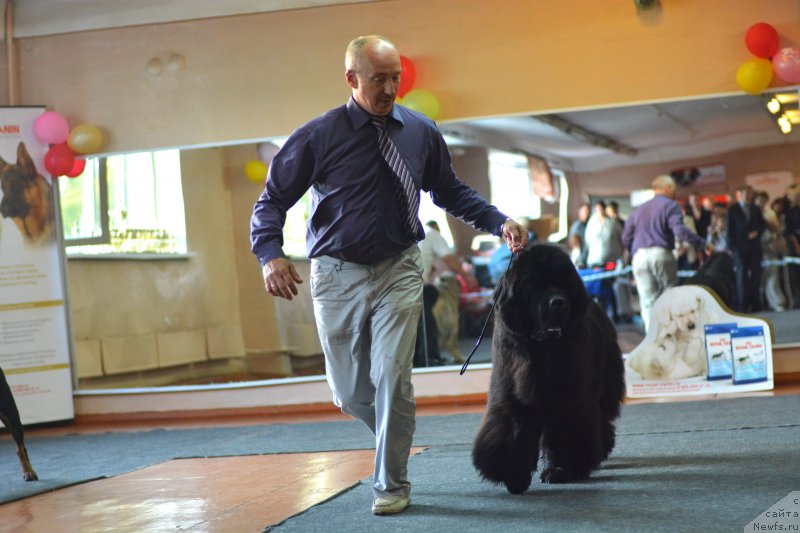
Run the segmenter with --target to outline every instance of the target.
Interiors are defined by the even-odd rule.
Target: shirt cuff
[[[266,242],[260,249],[256,251],[256,255],[262,267],[275,258],[284,258],[286,257],[279,242]]]

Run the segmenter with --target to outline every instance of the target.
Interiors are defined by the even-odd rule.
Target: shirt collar
[[[372,115],[363,109],[351,96],[346,105],[347,112],[356,131],[366,124],[371,122]],[[401,126],[404,125],[404,121],[396,103],[387,117],[399,123]]]

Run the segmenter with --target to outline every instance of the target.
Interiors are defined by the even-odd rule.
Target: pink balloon
[[[776,75],[783,81],[787,83],[800,83],[800,48],[794,47],[788,47],[782,49],[775,54],[772,59],[773,69]]]
[[[46,111],[35,120],[34,125],[34,132],[37,138],[44,143],[51,144],[61,144],[67,141],[70,131],[67,121],[62,115],[54,111]]]

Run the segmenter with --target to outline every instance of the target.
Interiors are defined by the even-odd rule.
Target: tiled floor
[[[173,460],[112,478],[99,480],[35,496],[0,506],[0,533],[36,533],[44,531],[63,531],[73,533],[128,532],[259,532],[267,525],[276,523],[336,494],[371,474],[374,452],[369,450]],[[201,418],[189,420],[167,420],[156,422],[78,424],[60,428],[33,429],[29,434],[44,435],[81,432],[124,431],[184,427],[205,427],[219,425],[220,419]],[[225,417],[225,425],[237,425],[335,420],[344,419],[339,412],[272,417],[256,416]],[[464,406],[421,406],[418,411],[419,416],[483,411],[483,405]],[[800,394],[800,385],[781,385],[772,394]],[[364,501],[365,513],[369,513],[370,501]]]

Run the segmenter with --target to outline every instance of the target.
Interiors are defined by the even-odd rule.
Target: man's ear
[[[347,69],[345,73],[345,77],[348,84],[351,88],[356,89],[358,88],[358,80],[355,71],[351,69]]]

